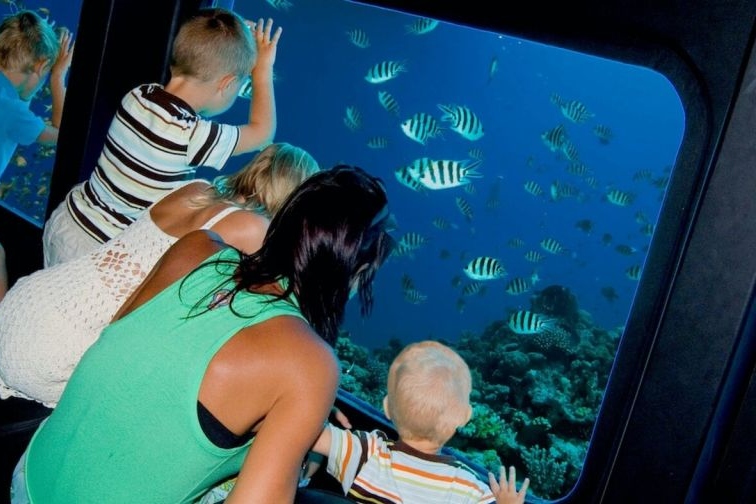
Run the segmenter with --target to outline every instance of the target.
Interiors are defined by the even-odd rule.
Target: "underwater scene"
[[[272,17],[283,30],[274,69],[278,122],[276,140],[306,148],[325,168],[341,162],[360,166],[384,179],[396,223],[397,250],[375,278],[373,314],[361,319],[357,303],[350,303],[336,350],[343,364],[342,387],[380,410],[389,363],[405,344],[424,339],[440,340],[460,352],[473,372],[473,418],[448,444],[482,467],[498,471],[499,464],[514,465],[519,476],[531,478],[531,494],[548,500],[566,495],[578,479],[626,320],[629,315],[684,130],[684,112],[676,91],[665,77],[651,70],[513,37],[341,0],[259,0],[221,3],[250,20]],[[54,153],[34,147],[20,148],[0,181],[0,202],[41,225]],[[54,2],[28,2],[24,6],[47,11],[52,19],[76,33],[79,4]],[[217,120],[237,124],[246,122],[249,103],[245,96]],[[43,91],[31,105],[49,115],[49,97]],[[250,157],[232,158],[222,173],[236,172]],[[210,179],[218,172],[201,169],[197,175]],[[3,9],[22,5],[18,0],[3,3]]]
[[[0,205],[39,227],[43,227],[48,198],[52,172],[55,158],[56,147],[34,143],[28,146],[18,146],[5,170],[0,178]],[[3,0],[0,4],[0,16],[4,17],[23,9],[33,10],[51,22],[56,30],[63,28],[69,29],[75,38],[81,7],[81,0],[70,0],[63,2],[46,0]],[[50,86],[46,84],[31,100],[30,109],[49,123],[52,107]]]
[[[272,17],[283,29],[275,66],[278,119],[277,139],[302,146],[325,167],[341,162],[358,165],[384,178],[397,224],[398,249],[376,276],[374,312],[362,320],[357,304],[351,302],[337,347],[343,370],[342,387],[381,410],[389,364],[406,343],[424,339],[437,339],[459,351],[473,372],[473,418],[448,444],[487,469],[514,464],[520,477],[529,476],[533,495],[549,500],[566,495],[578,479],[624,326],[630,311],[684,129],[684,114],[678,94],[664,76],[651,70],[494,33],[339,0],[262,0],[234,3],[235,10],[247,18]],[[242,122],[247,104],[237,103],[231,112]]]

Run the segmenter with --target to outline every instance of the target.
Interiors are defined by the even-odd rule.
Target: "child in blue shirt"
[[[27,145],[37,142],[44,145],[54,145],[57,141],[65,94],[65,79],[70,65],[73,52],[72,36],[68,30],[61,30],[58,37],[48,22],[33,11],[23,10],[4,19],[0,27],[0,119],[0,176],[5,169],[17,145]],[[30,101],[43,86],[49,77],[52,96],[52,114],[49,125],[29,109]]]
[[[0,25],[0,175],[1,177],[18,145],[29,145],[35,142],[45,145],[54,145],[57,141],[65,94],[65,81],[73,53],[72,35],[66,30],[61,30],[58,37],[49,23],[33,11],[22,10],[5,18]],[[52,115],[49,125],[29,109],[30,101],[43,86],[49,76],[52,98]],[[8,285],[4,250],[0,244],[0,300],[5,295]]]

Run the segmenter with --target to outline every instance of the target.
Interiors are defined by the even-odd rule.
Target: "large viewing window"
[[[515,464],[519,475],[529,475],[533,494],[550,500],[567,494],[578,479],[625,322],[628,318],[673,165],[682,140],[685,119],[680,99],[668,80],[652,70],[502,35],[339,0],[292,0],[288,2],[235,2],[235,9],[247,18],[272,17],[284,30],[275,67],[279,139],[307,148],[324,167],[343,162],[362,166],[385,179],[398,228],[395,234],[402,246],[378,274],[373,315],[363,321],[352,303],[337,350],[343,365],[343,387],[380,409],[388,364],[405,343],[434,338],[453,346],[468,362],[474,374],[473,419],[449,444],[487,468]],[[465,173],[467,184],[447,188],[431,176],[435,171]],[[231,113],[242,121],[247,102],[237,104]]]
[[[473,418],[448,444],[487,470],[514,464],[518,475],[531,478],[531,493],[548,500],[565,496],[578,480],[618,347],[643,273],[645,260],[682,138],[686,118],[677,92],[663,75],[648,69],[508,36],[340,0],[254,0],[229,2],[246,19],[272,18],[283,29],[274,72],[278,127],[275,140],[308,149],[324,168],[340,163],[358,165],[384,179],[397,226],[398,249],[375,278],[373,315],[362,320],[356,303],[350,303],[337,351],[343,368],[342,387],[380,410],[389,363],[406,343],[427,339],[443,341],[461,354],[473,371]],[[0,180],[0,204],[41,227],[44,217],[55,149],[36,146],[20,147]],[[25,4],[75,32],[80,4],[29,0]],[[238,125],[247,122],[249,98],[243,98],[216,120]],[[49,116],[50,95],[44,89],[31,105],[40,115]],[[232,173],[250,160],[250,156],[233,157],[222,173]],[[21,6],[19,0],[1,4],[4,10]],[[200,168],[199,176],[211,178],[218,173]]]

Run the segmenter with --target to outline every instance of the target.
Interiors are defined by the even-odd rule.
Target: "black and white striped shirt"
[[[95,168],[89,179],[68,193],[67,206],[72,216],[85,231],[99,241],[104,242],[118,234],[138,217],[146,208],[186,180],[193,179],[199,166],[221,169],[231,155],[239,139],[239,128],[202,119],[186,102],[165,91],[160,84],[144,84],[130,91],[123,99],[109,128],[105,143]]]

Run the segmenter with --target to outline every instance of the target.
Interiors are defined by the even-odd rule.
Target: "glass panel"
[[[27,146],[18,146],[4,172],[0,169],[0,205],[40,227],[43,225],[49,192],[51,176],[55,158],[56,147],[34,143]],[[65,2],[49,0],[8,0],[0,3],[0,16],[4,17],[23,9],[33,10],[51,22],[56,29],[64,27],[70,30],[75,38],[81,7],[81,0],[69,0]],[[45,85],[31,100],[30,109],[46,121],[50,119],[52,103],[49,85]]]
[[[406,343],[428,338],[446,341],[465,358],[474,372],[474,418],[449,444],[489,468],[515,464],[519,476],[530,476],[532,492],[545,499],[566,495],[578,478],[620,337],[634,297],[670,173],[682,139],[685,116],[677,93],[663,76],[647,69],[492,33],[337,0],[235,2],[242,16],[271,17],[284,28],[276,65],[279,139],[308,148],[325,167],[338,162],[357,164],[385,178],[403,246],[377,276],[373,316],[361,321],[356,304],[351,304],[338,350],[344,369],[343,387],[380,408],[388,363]],[[240,99],[230,114],[242,122],[249,102]],[[245,160],[237,159],[228,170],[238,169]],[[450,187],[459,175],[466,184]]]

